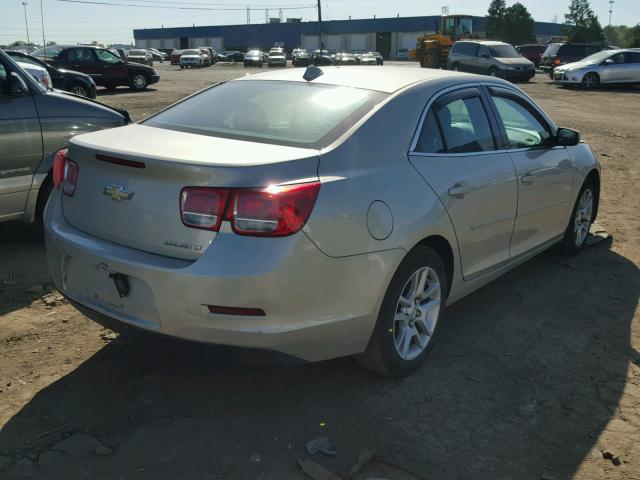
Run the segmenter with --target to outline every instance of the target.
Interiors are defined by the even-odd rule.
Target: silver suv
[[[53,185],[51,170],[55,153],[67,145],[69,138],[77,134],[123,125],[130,122],[127,111],[119,111],[92,101],[43,87],[21,68],[4,52],[0,51],[0,146],[0,222],[18,219],[29,223],[40,219]]]
[[[503,42],[491,41],[466,40],[456,42],[449,53],[448,64],[449,69],[500,77],[512,81],[527,81],[535,75],[535,67],[533,63],[520,55],[512,45]]]

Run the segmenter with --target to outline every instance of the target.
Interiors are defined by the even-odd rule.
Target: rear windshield
[[[513,46],[509,45],[495,45],[490,47],[492,57],[497,58],[516,58],[520,56]]]
[[[200,55],[201,53],[200,51],[196,50],[184,50],[182,53],[182,55]]]
[[[40,57],[47,57],[56,58],[61,53],[64,48],[59,46],[47,46],[47,47],[36,50],[32,53],[33,56]]]
[[[129,53],[130,56],[146,56],[146,51],[144,50],[130,50]]]
[[[550,44],[546,49],[543,54],[543,56],[555,56],[560,48],[561,44]]]
[[[279,81],[258,81],[249,80],[224,83],[204,91],[142,122],[149,126],[210,136],[308,148],[325,148],[350,128],[387,95],[381,92],[341,86]]]

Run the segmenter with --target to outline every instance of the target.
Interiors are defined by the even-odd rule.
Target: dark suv
[[[68,46],[56,45],[40,49],[33,52],[33,56],[42,60],[57,68],[63,68],[78,71],[90,75],[96,84],[110,89],[120,86],[128,86],[134,90],[143,90],[149,85],[159,81],[159,76],[152,67],[123,60],[107,49],[97,47],[73,45]]]
[[[608,46],[599,44],[579,43],[553,43],[549,44],[543,54],[539,67],[552,76],[554,67],[578,61],[583,59],[595,53],[613,48]]]
[[[534,65],[537,69],[541,61],[542,56],[547,47],[546,45],[530,44],[515,46],[516,51],[523,57],[534,63]]]
[[[449,53],[447,65],[449,69],[481,74],[500,77],[513,81],[526,81],[535,76],[535,68],[533,63],[520,55],[512,45],[503,42],[478,40],[456,41]]]

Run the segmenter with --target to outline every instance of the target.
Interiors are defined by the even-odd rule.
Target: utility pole
[[[318,20],[319,38],[319,42],[320,50],[324,50],[324,45],[322,33],[322,17],[321,4],[321,0],[318,0],[317,6],[318,12]]]
[[[251,7],[247,6],[247,24],[250,24],[250,8]]]
[[[610,28],[611,26],[611,20],[613,5],[616,2],[613,0],[609,0],[610,7],[609,8],[609,22],[608,24]]]
[[[40,0],[41,18],[42,32],[43,46],[45,59],[45,61],[47,56],[46,52],[46,48],[45,33],[44,26],[43,7],[43,0]]]
[[[27,44],[30,44],[29,32],[28,28],[28,24],[27,20],[26,11],[27,2],[23,1],[22,4],[24,11],[25,25],[27,37]]]

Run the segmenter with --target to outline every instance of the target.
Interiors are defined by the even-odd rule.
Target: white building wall
[[[368,34],[347,34],[347,41],[346,50],[351,51],[363,51],[367,50],[367,40]]]
[[[318,35],[302,35],[301,37],[300,46],[306,49],[310,52],[319,48],[319,42]]]
[[[325,49],[330,50],[334,50],[341,51],[344,49],[343,42],[343,35],[324,35],[323,38]]]

